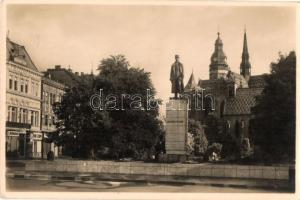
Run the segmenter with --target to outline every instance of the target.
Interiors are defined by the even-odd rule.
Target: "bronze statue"
[[[175,93],[175,99],[177,99],[179,94],[183,93],[184,89],[183,81],[184,75],[184,71],[182,63],[179,62],[179,55],[175,55],[175,61],[172,65],[171,67],[170,80],[172,84],[172,93]]]

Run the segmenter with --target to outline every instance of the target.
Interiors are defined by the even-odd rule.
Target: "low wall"
[[[181,176],[204,177],[245,178],[266,179],[289,180],[289,167],[287,166],[282,167],[278,166],[246,166],[242,165],[208,164],[209,163],[201,164],[182,164],[176,163],[172,164],[160,163],[127,162],[100,161],[62,161],[60,160],[56,161],[30,161],[26,162],[25,171],[40,171],[63,172],[93,173],[123,174],[148,175],[169,176]]]

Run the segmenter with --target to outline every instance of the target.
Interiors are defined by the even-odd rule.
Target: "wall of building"
[[[250,123],[251,115],[231,115],[229,116],[224,116],[223,118],[225,126],[227,126],[226,130],[228,130],[230,135],[231,135],[238,140],[240,140],[240,141],[244,138],[251,138],[250,135]]]
[[[20,64],[8,61],[7,63],[6,84],[6,119],[7,123],[6,132],[6,137],[7,141],[6,146],[8,152],[16,152],[20,154],[24,154],[23,150],[26,151],[28,156],[33,157],[39,157],[41,153],[39,146],[41,145],[41,140],[42,138],[40,130],[40,106],[41,74]],[[23,148],[24,144],[23,144],[27,134],[29,134],[29,148],[25,149],[20,149],[20,147]]]
[[[56,127],[55,123],[57,119],[53,111],[53,104],[56,102],[61,102],[62,97],[64,93],[65,86],[49,78],[43,76],[42,81],[42,98],[41,111],[42,115],[41,116],[41,129],[43,136],[43,138],[46,138],[42,146],[42,153],[43,153],[42,157],[46,159],[48,151],[53,151],[56,157],[57,155],[58,157],[58,150],[54,143],[47,140],[46,139],[51,137],[51,133],[52,134],[56,131]]]

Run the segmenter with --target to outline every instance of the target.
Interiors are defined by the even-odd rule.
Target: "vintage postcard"
[[[7,1],[1,3],[1,153],[2,177],[1,194],[4,198],[157,199],[201,199],[205,198],[238,199],[250,198],[297,199],[296,170],[296,98],[297,16],[299,11],[297,2],[258,2],[182,1],[70,1],[63,2]]]

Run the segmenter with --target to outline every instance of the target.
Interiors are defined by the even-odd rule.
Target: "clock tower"
[[[211,57],[211,61],[209,74],[210,80],[213,80],[222,78],[226,78],[228,71],[229,70],[227,62],[226,63],[227,58],[224,52],[223,51],[223,45],[222,41],[220,37],[220,33],[218,31],[218,36],[215,42],[215,48],[214,52]]]

